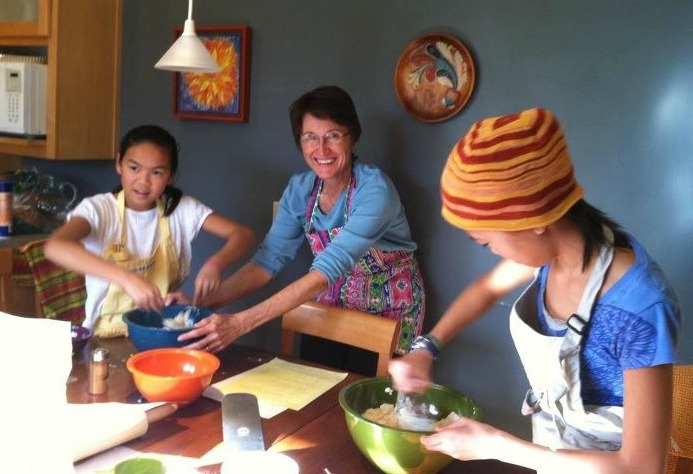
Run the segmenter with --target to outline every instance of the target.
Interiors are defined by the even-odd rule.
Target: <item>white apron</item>
[[[510,318],[510,331],[529,380],[530,388],[523,402],[522,413],[526,415],[532,414],[533,442],[554,449],[564,448],[571,449],[617,450],[621,447],[623,408],[619,406],[584,405],[581,396],[580,367],[580,352],[582,338],[588,328],[593,307],[603,283],[604,277],[613,259],[613,248],[607,245],[602,248],[584,292],[576,314],[569,317],[567,333],[562,337],[545,336],[531,327],[526,321],[537,321],[538,276],[515,303]]]

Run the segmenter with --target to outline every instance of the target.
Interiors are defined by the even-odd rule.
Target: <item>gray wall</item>
[[[427,328],[431,326],[460,289],[497,260],[442,220],[439,213],[438,180],[450,148],[475,120],[539,105],[552,109],[564,125],[578,174],[589,201],[615,218],[644,243],[666,272],[679,295],[684,314],[693,310],[693,296],[689,289],[693,266],[693,159],[693,4],[684,0],[538,0],[340,1],[197,0],[193,16],[198,26],[249,25],[252,29],[252,67],[250,121],[246,125],[175,119],[172,113],[173,75],[151,67],[172,43],[172,29],[181,25],[188,13],[185,0],[124,0],[121,131],[145,122],[158,122],[177,136],[183,147],[178,185],[228,216],[251,225],[262,236],[270,224],[272,201],[278,198],[289,175],[306,168],[291,138],[287,114],[287,104],[301,93],[320,84],[336,83],[353,94],[365,130],[358,148],[362,161],[375,163],[390,173],[402,196],[419,250],[428,292]],[[482,402],[490,422],[524,435],[529,429],[517,411],[526,383],[507,331],[507,301],[449,344],[436,366],[435,380],[462,390]],[[476,61],[477,83],[473,98],[458,116],[439,124],[424,124],[407,115],[398,103],[393,88],[393,72],[401,49],[419,34],[441,31],[452,34],[465,43]],[[112,163],[51,163],[28,161],[77,183],[84,195],[109,189],[118,182]],[[276,322],[243,339],[244,343],[278,347]],[[195,269],[220,243],[204,236],[195,242]],[[687,324],[681,339],[680,362],[693,363],[692,328]],[[306,270],[309,258],[305,250],[273,287]]]

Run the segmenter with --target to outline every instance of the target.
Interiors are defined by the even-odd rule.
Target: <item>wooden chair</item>
[[[672,419],[673,423],[671,441],[667,464],[666,474],[693,474],[693,365],[675,365],[673,381],[673,404]]]
[[[84,276],[71,271],[57,265],[46,258],[43,251],[45,240],[41,239],[29,242],[12,251],[12,288],[15,304],[19,310],[17,314],[69,321],[75,324],[81,324],[85,317],[85,304],[87,296]],[[23,298],[23,308],[18,303],[20,298]]]
[[[376,375],[386,377],[388,364],[394,352],[399,326],[399,321],[385,318],[360,311],[330,306],[313,302],[308,302],[282,315],[281,353],[285,356],[293,358],[296,332],[331,340],[377,353],[378,357]]]

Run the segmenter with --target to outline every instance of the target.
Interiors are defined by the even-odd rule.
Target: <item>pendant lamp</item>
[[[189,0],[188,17],[184,24],[184,29],[182,34],[156,64],[154,67],[158,69],[181,72],[206,73],[219,73],[221,69],[204,45],[195,32],[194,22],[192,18],[193,0]]]

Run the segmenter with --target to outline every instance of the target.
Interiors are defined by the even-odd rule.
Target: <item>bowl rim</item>
[[[351,382],[340,390],[338,397],[339,404],[345,412],[365,422],[373,424],[385,429],[395,430],[399,432],[424,433],[435,432],[435,430],[428,431],[414,430],[403,428],[396,428],[367,419],[363,415],[347,405],[345,398],[347,392],[357,386],[365,384],[380,384],[387,381],[394,393],[398,391],[392,385],[392,381],[391,377],[385,376],[377,376],[375,377],[369,377]],[[483,410],[478,402],[464,393],[456,390],[450,387],[435,383],[431,383],[428,387],[448,392],[469,399],[475,406],[481,420],[483,417]]]
[[[215,355],[207,351],[202,350],[179,348],[158,348],[138,352],[130,356],[126,363],[126,367],[133,375],[142,375],[154,378],[168,380],[186,380],[195,379],[212,374],[218,370],[221,364],[220,359]],[[182,354],[191,355],[199,359],[204,359],[211,362],[211,366],[206,370],[188,374],[182,374],[174,376],[152,374],[144,371],[134,365],[140,360],[161,354]]]
[[[94,333],[92,329],[88,327],[76,324],[71,324],[71,335],[73,341],[78,341],[80,342],[85,341],[92,337]],[[72,336],[73,334],[76,336]]]

